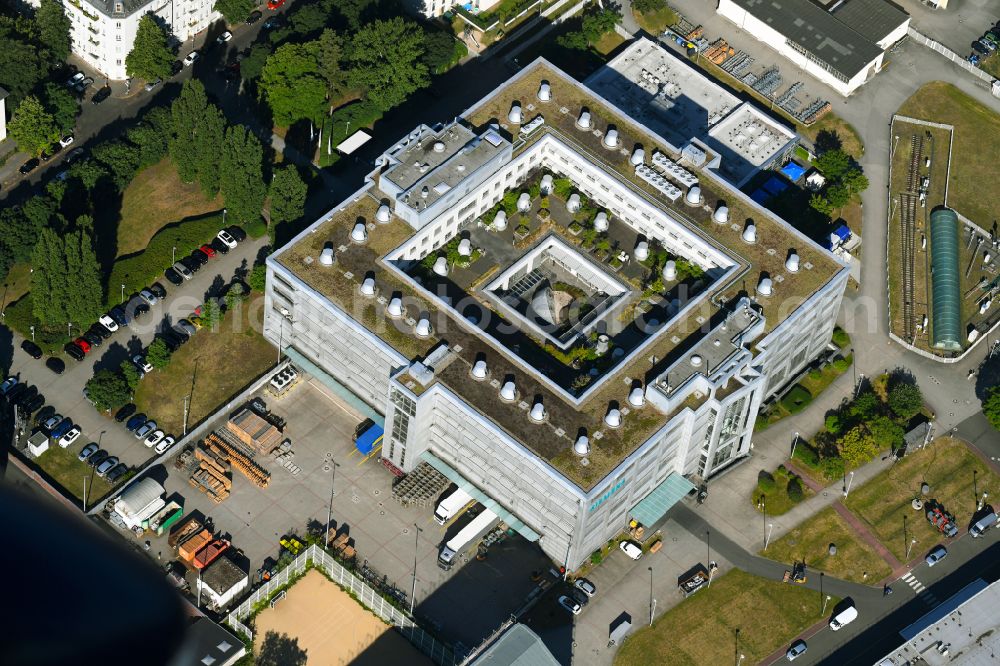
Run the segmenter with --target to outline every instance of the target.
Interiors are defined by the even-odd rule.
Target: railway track
[[[918,205],[918,196],[911,193],[900,193],[902,268],[903,326],[905,339],[912,341],[916,335],[914,308],[914,263],[916,224]]]

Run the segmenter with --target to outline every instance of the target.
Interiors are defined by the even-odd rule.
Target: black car
[[[37,393],[29,400],[24,403],[21,408],[24,412],[29,414],[37,411],[43,407],[45,403],[45,399],[44,395]]]
[[[978,40],[971,43],[971,47],[973,50],[982,55],[988,55],[991,51]]]
[[[69,343],[63,347],[66,354],[77,361],[81,361],[85,358],[85,354],[80,347],[73,343]]]
[[[91,100],[92,104],[100,104],[111,96],[112,92],[110,87],[103,87],[96,92],[93,96]]]
[[[152,284],[148,289],[159,299],[164,299],[167,295],[167,291],[163,285],[157,282]]]
[[[10,404],[15,404],[18,397],[27,390],[28,385],[22,382],[20,382],[11,388],[5,395],[5,396]]]
[[[188,256],[199,263],[199,265],[203,265],[207,263],[209,259],[208,255],[200,249],[196,249]]]
[[[137,318],[149,312],[151,307],[145,303],[137,303],[132,311],[133,318]]]
[[[140,413],[134,415],[128,419],[125,425],[126,431],[133,432],[146,423],[147,419],[145,413]]]
[[[33,384],[21,392],[13,399],[11,401],[12,404],[22,407],[27,402],[32,400],[39,395],[38,389]]]
[[[133,415],[137,409],[135,404],[129,403],[120,408],[116,413],[114,417],[116,422],[121,423]]]
[[[181,72],[184,68],[183,63],[179,60],[175,60],[171,66],[171,75],[175,75]]]
[[[183,284],[183,277],[175,270],[172,267],[165,270],[164,275],[167,280],[175,286],[179,286]]]
[[[259,21],[262,17],[262,13],[256,10],[251,12],[246,20],[247,25],[252,25]]]
[[[39,164],[39,159],[33,158],[27,161],[18,168],[20,174],[25,175],[29,173],[35,169]]]
[[[180,262],[186,267],[193,273],[195,273],[199,271],[202,265],[202,263],[197,259],[188,256],[181,259]]]
[[[106,473],[105,480],[110,483],[114,483],[129,471],[129,467],[125,463],[120,463]]]
[[[31,341],[26,340],[21,343],[21,349],[30,356],[35,359],[40,359],[43,355],[43,351],[38,345]]]
[[[284,23],[282,17],[279,15],[269,17],[262,27],[267,30],[274,29],[282,27]]]
[[[86,341],[93,347],[100,347],[103,343],[103,338],[96,334],[90,331],[84,333],[81,337]]]
[[[84,152],[84,148],[75,148],[69,153],[64,161],[64,165],[71,165],[83,156]]]
[[[92,454],[86,461],[89,466],[95,467],[106,460],[110,455],[108,452],[102,449],[100,449]]]
[[[230,250],[228,246],[220,239],[217,236],[209,245],[212,249],[218,253],[223,254],[227,254]]]
[[[103,340],[108,339],[113,336],[112,332],[101,324],[98,323],[93,325],[89,330],[88,328],[88,334],[92,334],[96,335]]]
[[[242,242],[246,240],[247,236],[245,231],[241,228],[234,225],[227,228],[227,232],[238,242]]]
[[[124,310],[121,306],[115,306],[108,313],[115,322],[117,324],[121,327],[127,325],[130,321]]]
[[[54,374],[60,375],[64,372],[65,368],[65,363],[61,358],[55,357],[49,357],[45,363],[46,367],[51,370]]]

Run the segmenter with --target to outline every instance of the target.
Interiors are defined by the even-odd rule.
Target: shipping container
[[[193,560],[197,552],[210,543],[213,537],[211,532],[204,528],[202,531],[182,543],[178,549],[178,553],[181,559],[189,563]]]
[[[229,548],[230,542],[223,539],[218,539],[199,550],[195,556],[193,562],[194,568],[202,569],[210,564]]]

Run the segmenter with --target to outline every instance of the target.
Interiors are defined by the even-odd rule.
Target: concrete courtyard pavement
[[[127,328],[121,329],[99,347],[94,349],[80,363],[65,356],[66,370],[62,375],[56,375],[46,368],[43,360],[34,360],[19,348],[23,338],[14,334],[11,374],[19,377],[20,381],[35,385],[46,398],[46,403],[81,427],[83,433],[73,448],[80,448],[93,441],[128,465],[138,466],[153,456],[153,452],[108,416],[99,413],[83,395],[82,390],[97,368],[117,369],[123,360],[143,350],[163,327],[189,315],[194,308],[202,304],[215,283],[229,283],[239,268],[249,270],[267,241],[267,237],[259,239],[248,239],[228,254],[212,259],[189,281],[176,288],[161,277],[158,281],[168,290],[167,298],[153,306],[150,312]],[[74,326],[74,333],[79,335],[80,330]]]

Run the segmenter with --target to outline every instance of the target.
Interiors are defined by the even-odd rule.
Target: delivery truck
[[[483,509],[483,511],[453,537],[444,544],[439,552],[438,565],[441,569],[447,570],[451,569],[457,556],[461,552],[471,543],[479,538],[494,526],[499,521],[499,517],[488,509]]]
[[[443,525],[466,509],[473,502],[473,498],[461,488],[457,488],[438,503],[435,511],[434,518],[438,524]]]

